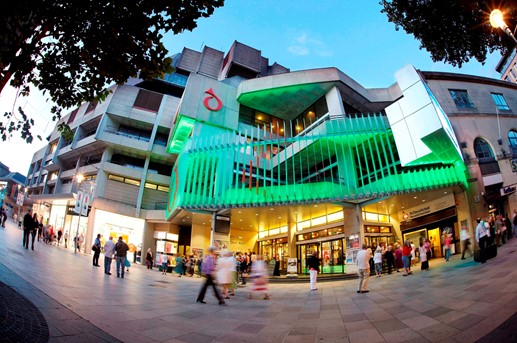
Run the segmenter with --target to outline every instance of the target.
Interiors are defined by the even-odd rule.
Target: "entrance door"
[[[428,233],[427,233],[429,241],[430,241],[432,250],[432,257],[436,258],[437,257],[442,257],[441,241],[440,234],[440,229],[441,228],[437,227],[432,229],[428,229]]]
[[[343,239],[338,240],[330,241],[321,243],[321,256],[322,264],[321,273],[344,273]]]

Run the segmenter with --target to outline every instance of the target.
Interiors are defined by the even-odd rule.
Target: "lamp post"
[[[507,35],[511,37],[515,44],[517,44],[517,40],[513,33],[511,31],[506,24],[503,17],[503,13],[498,9],[495,9],[491,12],[490,17],[490,24],[495,28],[501,28]]]
[[[78,234],[80,225],[80,221],[84,204],[84,200],[85,196],[80,188],[81,184],[84,179],[84,175],[80,174],[76,175],[76,179],[78,183],[77,196],[76,203],[74,209],[74,213],[75,211],[78,215],[78,221],[76,230],[76,234],[74,240],[74,254],[78,253],[77,252],[77,248],[79,239]]]

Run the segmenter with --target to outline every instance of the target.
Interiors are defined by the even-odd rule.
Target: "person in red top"
[[[403,276],[411,275],[412,273],[409,268],[410,268],[411,255],[412,249],[409,239],[407,239],[404,243],[402,250],[402,258],[404,266],[404,272]]]

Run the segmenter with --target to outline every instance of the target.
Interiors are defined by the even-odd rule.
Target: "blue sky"
[[[185,32],[179,35],[166,35],[164,41],[171,54],[181,52],[184,46],[199,52],[204,45],[226,52],[235,40],[262,51],[262,55],[268,58],[270,63],[276,62],[294,71],[326,67],[336,67],[366,88],[388,87],[395,82],[394,73],[405,65],[410,64],[423,71],[445,71],[496,78],[501,77],[494,70],[500,56],[498,52],[489,57],[484,66],[473,60],[460,69],[440,62],[434,63],[426,50],[419,50],[419,42],[403,31],[396,31],[393,24],[389,23],[385,14],[380,13],[381,7],[376,0],[327,0],[321,1],[297,0],[226,0],[224,7],[216,9],[211,18],[203,18],[198,21],[198,27],[191,32]],[[15,137],[8,142],[0,142],[0,148],[3,152],[0,161],[9,166],[11,170],[26,174],[33,154],[45,145],[45,141],[27,145],[20,139]],[[32,114],[36,122],[35,132],[45,137],[51,132],[55,124],[50,119],[50,106],[40,94],[32,94],[31,98],[20,101],[15,105],[24,107],[26,111]],[[0,96],[0,111],[12,110],[15,94],[14,90],[4,90]]]

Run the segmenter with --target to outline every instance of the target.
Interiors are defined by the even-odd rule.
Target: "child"
[[[162,268],[162,275],[166,275],[167,274],[168,264],[169,264],[168,257],[166,254],[162,254],[161,256]]]

